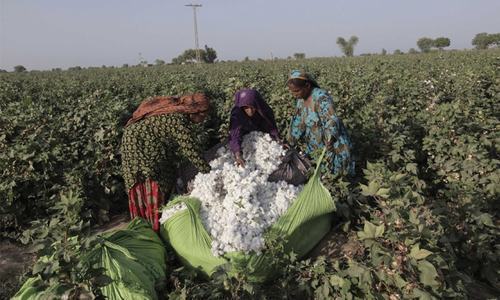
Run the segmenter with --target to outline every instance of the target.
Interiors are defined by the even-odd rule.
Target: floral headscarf
[[[319,87],[319,86],[314,77],[309,73],[303,70],[292,70],[287,81],[287,83],[292,79],[301,79],[306,81],[310,83],[314,87]]]
[[[131,119],[129,119],[126,125],[127,126],[134,123],[151,116],[175,113],[191,114],[203,112],[208,110],[210,104],[207,96],[201,93],[195,93],[197,94],[187,95],[180,97],[155,97],[144,100],[134,112]]]

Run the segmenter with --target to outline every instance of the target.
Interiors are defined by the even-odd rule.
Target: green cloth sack
[[[199,270],[209,276],[216,271],[217,267],[228,264],[230,273],[244,272],[250,281],[257,282],[263,282],[272,278],[276,272],[275,257],[264,250],[262,254],[237,252],[227,253],[223,256],[217,257],[212,254],[211,249],[212,240],[202,223],[200,216],[200,209],[201,203],[198,199],[180,196],[174,199],[166,206],[169,207],[179,203],[185,203],[188,209],[177,212],[160,227],[160,234],[171,246],[181,260],[185,265]],[[287,211],[268,229],[284,239],[286,243],[283,247],[288,252],[292,251],[300,258],[304,256],[324,237],[331,227],[332,218],[331,213],[336,209],[333,200],[329,192],[320,182],[318,166],[313,175]],[[324,150],[317,164],[319,166],[324,155]]]
[[[103,234],[102,241],[87,253],[83,254],[82,261],[89,264],[104,268],[104,274],[110,277],[113,282],[101,288],[102,293],[108,299],[157,299],[155,288],[157,282],[165,279],[166,263],[166,251],[163,243],[159,237],[152,229],[150,224],[140,218],[136,218],[130,222],[126,229],[119,230]],[[48,295],[64,293],[64,286],[58,285],[44,291],[37,287],[41,280],[39,276],[27,280],[13,299],[46,299]]]

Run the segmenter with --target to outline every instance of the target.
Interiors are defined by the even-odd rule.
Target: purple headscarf
[[[272,110],[262,97],[259,92],[253,89],[242,89],[235,94],[235,104],[231,110],[229,144],[230,148],[233,153],[237,153],[241,151],[242,136],[252,131],[261,131],[270,134],[272,138],[276,140],[279,136],[273,112]],[[255,108],[256,112],[253,117],[248,117],[243,109],[245,107],[251,107]]]

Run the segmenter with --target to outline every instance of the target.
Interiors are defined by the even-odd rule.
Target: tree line
[[[451,40],[447,37],[439,37],[434,39],[427,37],[419,38],[416,43],[421,52],[425,53],[429,52],[435,48],[441,50],[451,45]],[[476,34],[471,43],[476,49],[481,50],[487,49],[494,46],[499,47],[500,45],[500,33],[490,34],[485,32]],[[359,41],[358,36],[352,36],[347,40],[342,37],[337,37],[337,44],[345,56],[354,56],[354,48]],[[393,54],[403,54],[402,50],[396,49]],[[408,53],[417,53],[416,49],[411,48]],[[381,52],[384,56],[387,52],[384,48]]]
[[[212,63],[216,62],[217,56],[216,50],[205,45],[203,49],[188,49],[178,56],[172,59],[172,64],[207,63]],[[451,40],[447,37],[439,37],[434,39],[427,37],[421,37],[416,43],[421,52],[426,53],[435,49],[442,50],[451,45]],[[500,33],[489,34],[484,32],[475,35],[471,42],[475,49],[482,50],[492,47],[500,47]],[[355,47],[359,41],[358,36],[352,36],[348,39],[339,36],[336,42],[344,55],[348,57],[353,56]],[[14,72],[19,73],[28,71],[23,65],[16,65],[13,69]],[[293,59],[305,59],[305,53],[293,53]],[[155,65],[162,65],[166,64],[165,60],[155,59]],[[142,66],[153,66],[153,64],[149,64],[144,60],[138,64]],[[399,49],[396,49],[393,53],[394,55],[403,54],[405,53]],[[81,70],[81,66],[67,68],[71,71]],[[413,47],[407,52],[411,54],[418,53]],[[382,49],[381,55],[387,54],[386,50]],[[54,68],[53,71],[61,71],[61,68]],[[200,62],[196,57],[199,50]],[[243,61],[250,61],[248,55]],[[8,71],[0,69],[0,74]],[[128,67],[128,63],[121,66]],[[286,59],[292,59],[291,55]],[[107,68],[103,64],[102,68]],[[280,59],[275,57],[273,60]],[[363,55],[370,55],[368,54],[360,54]]]

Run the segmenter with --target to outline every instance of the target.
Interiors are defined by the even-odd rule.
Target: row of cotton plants
[[[196,176],[193,183],[194,188],[189,195],[198,198],[202,204],[200,212],[202,221],[212,238],[212,253],[217,256],[222,255],[227,252],[239,251],[248,252],[252,251],[259,252],[264,246],[263,232],[270,226],[285,212],[299,193],[301,186],[297,187],[283,181],[277,182],[268,182],[267,180],[270,174],[277,169],[286,150],[268,135],[260,132],[252,132],[244,137],[242,145],[245,167],[237,166],[231,153],[227,147],[222,147],[218,150],[216,158],[210,162],[212,170],[206,174],[201,173]],[[178,204],[163,211],[160,222],[163,223],[175,213],[187,207],[183,204]]]

